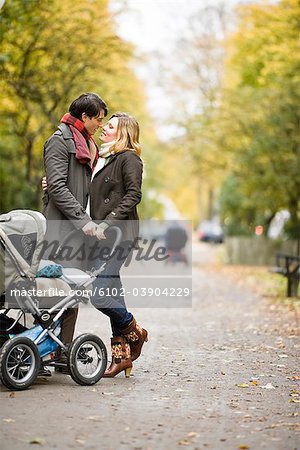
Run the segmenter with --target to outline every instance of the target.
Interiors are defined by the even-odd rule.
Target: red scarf
[[[96,153],[95,158],[93,162],[93,169],[97,163],[98,157],[98,148],[96,143],[91,135],[87,131],[84,126],[84,123],[79,119],[73,116],[69,113],[67,113],[61,118],[61,123],[67,124],[70,128],[74,139],[76,152],[75,156],[81,164],[85,164],[90,163],[91,159],[90,151],[88,145],[88,141],[92,141],[96,147]]]

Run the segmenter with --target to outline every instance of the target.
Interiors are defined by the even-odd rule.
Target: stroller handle
[[[74,229],[76,230],[73,230],[65,236],[65,237],[55,252],[52,259],[56,259],[63,248],[68,241],[75,235],[80,232],[82,232],[82,230]],[[113,254],[116,248],[120,243],[122,239],[122,232],[120,228],[116,226],[108,226],[110,227],[106,229],[112,230],[114,231],[116,235],[114,244],[109,255],[110,256]]]

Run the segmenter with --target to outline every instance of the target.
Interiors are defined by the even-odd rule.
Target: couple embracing
[[[102,242],[106,241],[105,231],[113,221],[124,223],[121,246],[123,250],[121,258],[117,252],[107,262],[104,270],[94,283],[92,304],[110,319],[112,334],[111,342],[112,356],[111,362],[103,377],[113,377],[123,371],[129,377],[132,366],[132,362],[140,356],[143,344],[148,340],[148,332],[138,325],[135,319],[126,306],[119,272],[124,262],[131,251],[138,232],[138,222],[137,205],[141,199],[141,192],[143,165],[140,155],[142,150],[139,141],[139,125],[135,118],[125,113],[116,113],[103,125],[104,119],[107,115],[107,106],[99,96],[93,93],[86,93],[81,95],[71,103],[68,113],[63,116],[57,130],[46,142],[44,148],[44,161],[46,178],[43,182],[44,194],[44,214],[51,225],[47,230],[47,239],[63,239],[68,232],[73,229],[81,230],[83,234]],[[67,346],[72,341],[78,312],[77,307],[64,312],[62,327],[62,339]],[[100,127],[102,130],[100,136],[102,144],[99,148],[93,136]],[[62,361],[67,357],[62,352],[60,356]],[[95,261],[100,267],[101,261]]]

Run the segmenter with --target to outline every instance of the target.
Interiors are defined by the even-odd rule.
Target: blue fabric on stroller
[[[58,348],[59,344],[52,339],[49,335],[46,335],[37,345],[40,356],[42,358],[52,353]],[[18,334],[19,337],[27,337],[33,341],[33,342],[40,336],[43,331],[42,325],[38,325],[34,327],[24,331]],[[59,321],[56,328],[54,331],[55,335],[59,337],[61,330],[61,325]]]

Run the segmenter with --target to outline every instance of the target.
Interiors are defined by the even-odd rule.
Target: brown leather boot
[[[111,338],[112,360],[110,365],[108,369],[104,373],[103,377],[113,377],[120,373],[120,372],[125,371],[125,376],[129,377],[131,372],[132,366],[132,362],[130,352],[130,347],[128,343],[124,337],[120,336],[121,337],[115,337]]]
[[[122,330],[121,332],[126,338],[129,343],[131,352],[131,360],[133,361],[135,360],[140,356],[143,344],[148,341],[148,332],[137,324],[135,319],[133,318],[132,322],[130,323],[128,327]]]

